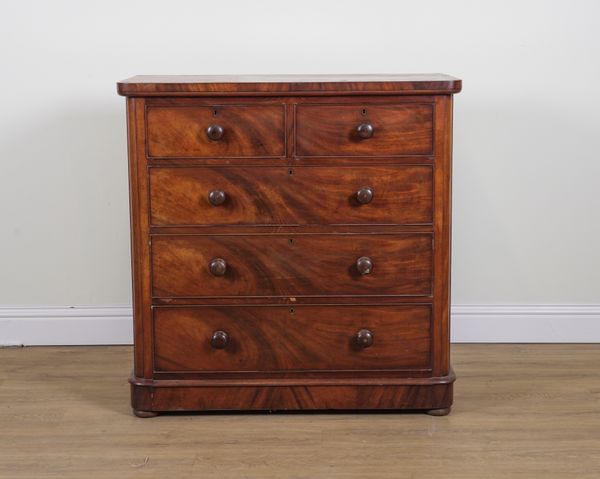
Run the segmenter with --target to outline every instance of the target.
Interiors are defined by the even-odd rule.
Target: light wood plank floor
[[[153,419],[137,419],[130,414],[127,379],[133,354],[130,347],[49,347],[0,349],[0,478],[216,478],[340,478],[344,477],[409,478],[600,478],[600,345],[457,345],[453,347],[454,366],[459,378],[455,390],[455,408],[449,417],[432,417],[420,414],[186,415],[159,416]]]

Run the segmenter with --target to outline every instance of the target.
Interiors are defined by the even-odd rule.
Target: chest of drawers
[[[437,75],[232,77],[138,76],[118,83],[118,93],[127,97],[134,306],[134,371],[131,380],[133,412],[142,418],[166,411],[251,410],[387,410],[412,409],[440,415],[450,412],[454,377],[449,361],[449,303],[452,95],[461,90],[460,79]]]

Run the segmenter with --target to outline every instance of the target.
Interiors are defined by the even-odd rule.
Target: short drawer
[[[431,310],[429,305],[347,305],[341,306],[231,306],[179,307],[158,307],[154,309],[154,367],[156,371],[173,372],[247,372],[288,371],[425,369],[430,367]]]
[[[377,157],[411,155],[431,155],[433,151],[433,105],[407,103],[394,105],[373,105],[365,104],[343,105],[296,105],[295,155],[300,157],[323,156],[364,156]]]
[[[155,226],[198,225],[355,224],[431,224],[433,213],[433,178],[432,167],[427,165],[397,165],[391,166],[343,167],[278,167],[150,168],[151,222]]]
[[[431,233],[407,233],[403,234],[272,234],[218,235],[157,235],[152,238],[152,260],[153,294],[156,297],[292,296],[353,295],[410,295],[423,296],[431,294],[433,245]]]
[[[149,106],[146,113],[147,131],[147,148],[149,157],[213,158],[226,157],[279,157],[285,155],[285,105],[208,105],[204,106]]]

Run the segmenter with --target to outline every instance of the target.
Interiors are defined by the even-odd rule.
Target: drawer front
[[[430,367],[430,333],[431,311],[429,305],[390,305],[385,306],[353,305],[349,306],[251,306],[161,307],[154,309],[155,355],[155,371],[216,372],[354,370],[378,370],[423,369]]]
[[[295,296],[350,295],[430,295],[432,278],[432,235],[428,233],[407,234],[293,234],[217,235],[159,235],[152,238],[152,259],[153,293],[155,297]]]
[[[181,158],[192,157],[279,157],[285,155],[285,105],[209,105],[189,107],[149,107],[146,113],[147,127],[147,147],[149,157],[177,157]]]
[[[296,155],[301,157],[316,156],[370,156],[431,155],[433,151],[433,104],[374,105],[355,104],[357,105],[297,105],[296,110]]]
[[[154,168],[150,170],[151,198],[151,220],[153,225],[261,225],[284,224],[431,224],[433,207],[433,175],[431,166],[415,165],[398,166],[348,167],[272,167]]]

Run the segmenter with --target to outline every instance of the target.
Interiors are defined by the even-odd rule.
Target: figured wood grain
[[[133,409],[141,411],[151,410],[163,412],[172,410],[173,404],[179,404],[181,408],[192,411],[228,411],[237,409],[239,404],[244,404],[244,408],[251,411],[328,410],[390,410],[409,409],[418,410],[445,409],[452,404],[452,385],[400,385],[396,386],[376,385],[351,386],[347,385],[299,386],[287,386],[274,384],[267,386],[245,387],[173,387],[155,388],[151,397],[147,388],[132,385]]]
[[[117,84],[118,94],[128,96],[159,96],[222,95],[301,94],[305,95],[318,94],[374,94],[402,94],[458,93],[462,86],[461,80],[444,74],[386,74],[381,75],[212,75],[140,75],[122,81]]]
[[[230,296],[361,295],[388,294],[403,295],[429,295],[431,291],[432,272],[432,236],[428,234],[313,235],[290,235],[285,236],[277,235],[238,235],[234,236],[158,235],[152,238],[152,253],[153,295],[159,297]],[[362,256],[370,256],[374,264],[373,273],[365,275],[359,274],[355,261]],[[227,273],[219,277],[212,275],[208,264],[215,258],[223,258],[227,263]]]
[[[148,153],[150,157],[270,157],[285,156],[285,105],[223,105],[215,104],[203,106],[188,107],[183,103],[176,107],[149,107],[146,112]],[[223,137],[218,140],[211,140],[207,134],[207,128],[215,124],[224,129]]]
[[[408,165],[402,166],[332,167],[224,167],[202,168],[150,168],[151,224],[158,226],[191,225],[262,225],[307,224],[323,225],[332,224],[430,224],[433,217],[433,170],[431,166]],[[373,189],[373,199],[367,204],[359,204],[356,192],[365,185]],[[216,208],[207,199],[212,190],[222,190],[226,195],[226,201]]]
[[[434,176],[434,226],[436,246],[434,253],[434,306],[433,338],[434,344],[434,374],[443,375],[448,372],[450,365],[450,336],[449,332],[450,316],[450,272],[451,250],[452,172],[452,96],[440,96],[436,98],[435,118],[436,164]]]
[[[154,309],[155,351],[155,369],[162,371],[221,371],[340,370],[417,369],[430,367],[430,328],[431,310],[428,305],[407,306],[349,305],[345,306],[310,306],[184,307],[158,307]],[[371,347],[361,348],[356,342],[356,333],[362,329],[369,329],[375,338]],[[225,331],[230,340],[223,349],[214,349],[209,341],[215,331]]]
[[[427,155],[433,153],[433,106],[429,104],[374,105],[365,102],[352,105],[318,105],[302,104],[296,106],[295,125],[295,155],[302,157],[307,156],[371,156]],[[374,132],[372,138],[362,139],[357,132],[357,127],[362,124],[372,125]]]
[[[147,173],[147,163],[145,151],[145,123],[144,114],[146,101],[142,98],[127,98],[127,104],[130,202],[131,240],[131,258],[134,325],[134,339],[136,346],[134,360],[134,371],[140,377],[152,377],[152,337],[151,302],[149,298],[151,294],[149,231],[149,216],[145,213],[149,207],[149,185]]]

